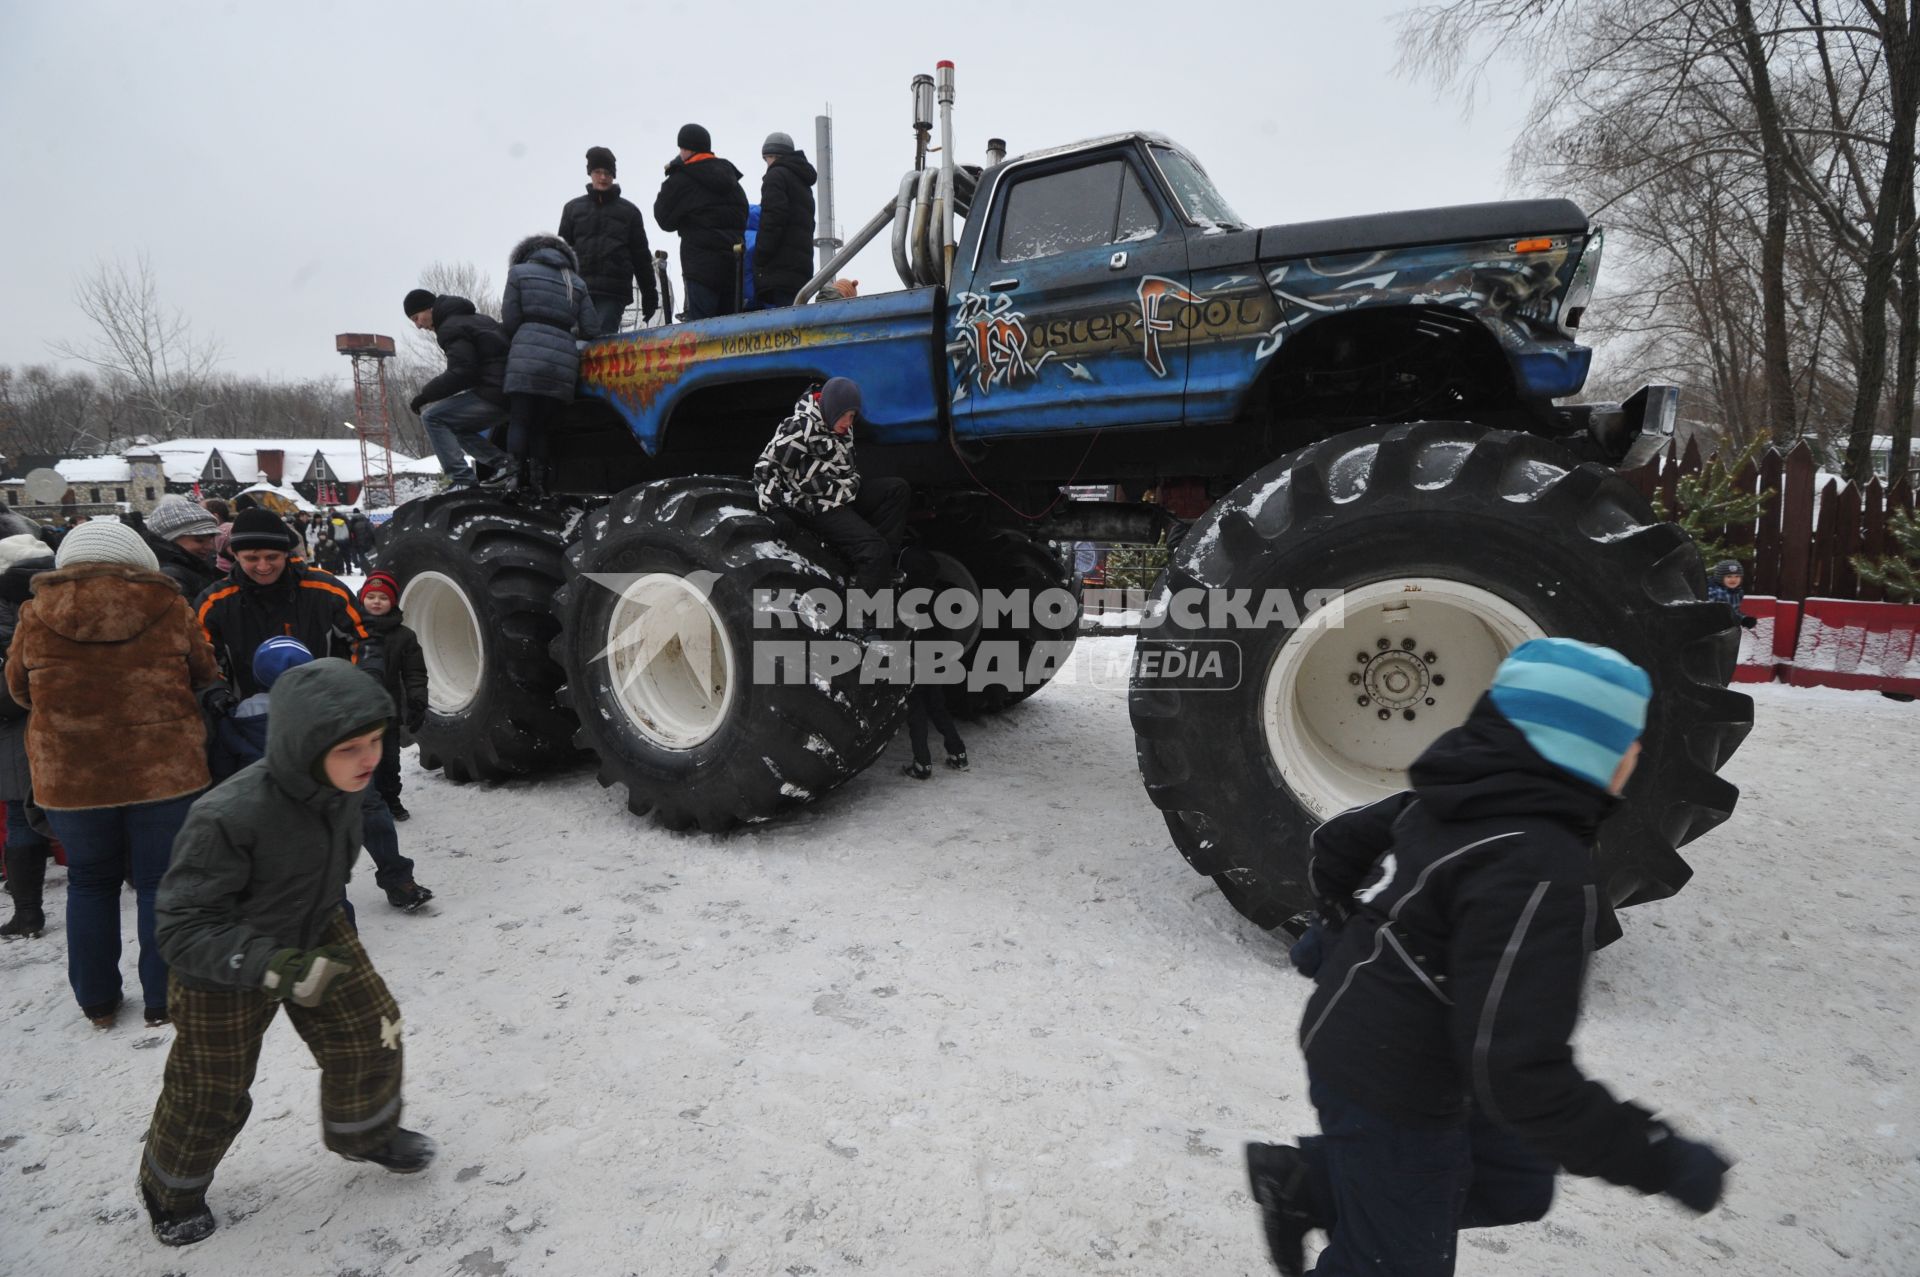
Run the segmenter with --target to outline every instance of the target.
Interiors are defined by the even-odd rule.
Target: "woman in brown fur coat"
[[[70,986],[84,1013],[100,1028],[111,1026],[122,998],[119,889],[123,876],[132,878],[138,904],[139,971],[149,1026],[166,1022],[167,969],[154,937],[154,894],[170,860],[172,843],[194,799],[209,783],[200,697],[216,702],[224,690],[211,649],[174,582],[159,572],[156,557],[136,531],[113,519],[94,519],[69,532],[58,550],[54,570],[35,578],[32,598],[22,606],[5,670],[8,692],[32,711],[25,740],[34,793],[68,854],[67,925]]]

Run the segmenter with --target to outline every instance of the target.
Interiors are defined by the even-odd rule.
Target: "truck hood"
[[[1356,216],[1266,227],[1258,231],[1258,257],[1264,261],[1344,254],[1430,245],[1558,235],[1585,235],[1589,222],[1581,207],[1566,199],[1538,199],[1481,203]]]

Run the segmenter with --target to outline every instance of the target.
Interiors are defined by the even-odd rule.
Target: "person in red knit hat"
[[[380,678],[394,703],[397,723],[410,733],[418,732],[429,709],[428,672],[416,633],[404,624],[399,605],[399,587],[396,578],[384,571],[370,572],[360,592],[361,609],[370,638],[360,646],[360,665]],[[396,821],[406,821],[411,815],[400,800],[402,786],[399,762],[400,736],[398,730],[387,733],[375,781],[376,787]]]

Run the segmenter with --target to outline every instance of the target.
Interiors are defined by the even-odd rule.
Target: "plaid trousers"
[[[141,1161],[138,1180],[161,1208],[180,1212],[200,1205],[219,1163],[248,1118],[252,1105],[249,1093],[265,1033],[283,1004],[255,991],[204,991],[183,986],[176,973],[170,981],[168,1009],[176,1032]],[[352,968],[333,980],[319,1006],[304,1007],[285,1002],[285,1011],[321,1069],[321,1121],[324,1146],[338,1153],[357,1156],[382,1147],[400,1122],[402,1061],[399,1009],[342,912],[336,912],[326,925],[322,943],[344,947],[351,955]]]

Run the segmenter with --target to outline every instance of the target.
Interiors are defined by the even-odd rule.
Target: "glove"
[[[409,714],[405,723],[406,730],[411,734],[417,735],[424,724],[426,717],[425,710]]]
[[[269,998],[277,1001],[291,999],[297,1006],[310,1007],[318,1005],[332,981],[351,969],[347,951],[339,947],[331,946],[307,951],[285,949],[275,952],[261,986]]]
[[[409,409],[416,415],[420,415],[423,405],[421,396],[417,395],[409,401]]]
[[[1739,623],[1743,628],[1751,630],[1757,626],[1757,618],[1749,615],[1741,614],[1739,618]]]
[[[232,689],[225,683],[217,683],[200,690],[199,701],[203,712],[210,716],[222,718],[229,717],[239,703],[239,699]]]
[[[1662,1144],[1662,1157],[1665,1164],[1665,1181],[1661,1191],[1697,1214],[1705,1214],[1716,1206],[1722,1195],[1725,1174],[1731,1165],[1716,1150],[1707,1144],[1670,1135]]]
[[[1289,959],[1295,970],[1309,978],[1315,978],[1324,960],[1328,940],[1322,920],[1317,918],[1289,949]]]

